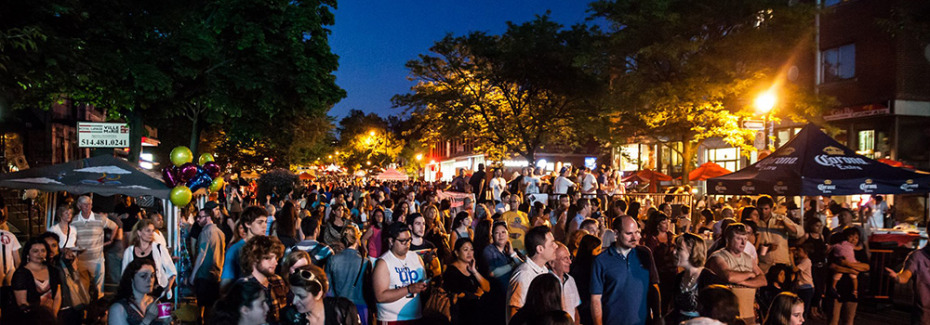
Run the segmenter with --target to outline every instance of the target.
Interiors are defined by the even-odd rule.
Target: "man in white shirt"
[[[10,283],[14,272],[20,263],[20,251],[21,245],[15,235],[8,231],[0,229],[0,280],[2,280],[0,287],[4,287],[3,290],[11,290]],[[6,225],[6,218],[0,215],[0,226]]]
[[[561,168],[559,175],[553,183],[553,193],[557,196],[567,195],[569,188],[576,184],[567,178],[570,174],[571,168],[567,166]]]
[[[551,271],[560,281],[562,288],[562,309],[571,316],[573,320],[577,323],[579,318],[578,307],[582,303],[575,280],[569,273],[571,266],[572,258],[567,246],[557,241],[556,259],[549,263]]]
[[[119,226],[104,215],[99,216],[92,212],[93,200],[88,196],[79,196],[76,203],[80,213],[72,219],[72,223],[77,233],[77,247],[81,251],[75,261],[75,265],[84,285],[89,288],[96,289],[97,297],[103,297],[103,289],[105,270],[103,249],[112,243],[119,235]],[[104,229],[109,229],[112,235],[109,241],[105,241]]]
[[[870,219],[869,217],[868,224],[870,230],[880,228],[884,228],[884,220],[889,208],[887,204],[881,195],[874,195],[870,201],[868,202],[868,206],[871,212]]]
[[[581,189],[582,197],[588,199],[592,199],[596,197],[596,192],[598,188],[598,184],[595,176],[591,172],[590,168],[586,167],[583,170],[581,178],[582,185]]]
[[[526,262],[517,267],[510,279],[508,290],[508,301],[507,322],[509,323],[511,317],[522,307],[526,300],[526,295],[530,284],[537,276],[550,273],[546,266],[546,264],[555,259],[556,255],[557,246],[549,227],[545,226],[540,226],[530,229],[525,235],[524,242],[528,258]]]

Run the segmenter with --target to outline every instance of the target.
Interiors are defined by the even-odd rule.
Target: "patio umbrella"
[[[316,178],[316,177],[309,173],[305,172],[304,172],[299,175],[299,179],[302,180],[312,180]]]
[[[713,162],[706,162],[694,170],[689,173],[689,181],[701,181],[706,180],[710,178],[722,176],[732,172]]]
[[[636,172],[632,175],[622,179],[622,182],[632,182],[649,183],[649,190],[654,193],[657,190],[658,182],[663,181],[671,181],[672,177],[668,175],[649,169],[645,169]]]

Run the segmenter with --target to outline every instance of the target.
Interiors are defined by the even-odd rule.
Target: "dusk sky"
[[[347,91],[347,96],[328,113],[340,120],[351,109],[359,109],[366,112],[375,112],[383,117],[402,113],[402,109],[392,109],[390,100],[393,95],[407,92],[414,83],[407,80],[408,72],[404,65],[407,61],[417,58],[418,54],[427,53],[429,48],[448,33],[463,35],[472,31],[483,31],[501,35],[506,29],[506,22],[524,23],[550,10],[552,20],[567,26],[585,22],[588,0],[478,0],[462,1],[445,0],[419,1],[407,0],[385,1],[339,1],[335,16],[336,20],[330,40],[332,51],[339,56],[339,68],[335,73],[338,85]]]

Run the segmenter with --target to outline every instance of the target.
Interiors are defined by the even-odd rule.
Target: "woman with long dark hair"
[[[150,295],[154,286],[156,274],[155,263],[148,259],[137,259],[128,264],[122,275],[113,304],[109,307],[108,318],[109,325],[148,325],[157,322],[158,310],[156,297]]]
[[[463,238],[467,238],[471,239],[473,235],[472,229],[470,227],[471,223],[470,220],[470,216],[465,212],[460,212],[456,214],[456,215],[452,223],[450,238],[450,243],[455,244],[457,240]]]
[[[361,239],[367,251],[368,258],[373,261],[380,257],[383,252],[383,242],[381,234],[384,222],[384,211],[377,207],[371,214],[371,220]]]
[[[524,306],[514,314],[509,323],[511,325],[535,324],[535,318],[555,310],[562,310],[562,296],[561,283],[554,275],[548,274],[542,274],[533,279],[528,289]]]
[[[298,240],[297,231],[298,218],[299,214],[299,209],[292,201],[288,200],[284,204],[282,208],[275,217],[276,235],[285,247],[291,247],[297,244]]]
[[[590,309],[590,299],[586,299],[590,296],[590,283],[592,266],[596,256],[600,254],[602,249],[601,240],[592,235],[584,235],[581,239],[571,265],[571,269],[569,273],[575,280],[579,295],[581,298],[581,303],[578,307],[578,311],[581,320],[581,324],[593,324]]]
[[[645,234],[643,238],[643,244],[651,250],[656,264],[656,268],[659,272],[661,297],[663,305],[661,309],[663,313],[667,312],[671,306],[671,293],[674,288],[673,283],[677,273],[677,260],[674,248],[674,234],[670,231],[671,223],[669,218],[666,214],[657,211],[651,214],[647,222]]]
[[[455,243],[454,250],[455,259],[446,269],[442,276],[443,280],[442,288],[448,293],[461,296],[451,308],[452,324],[472,324],[479,323],[481,311],[477,301],[483,294],[490,291],[490,284],[477,270],[473,243],[468,237],[458,239]]]
[[[227,292],[221,299],[217,301],[212,313],[209,324],[239,325],[260,325],[265,323],[269,309],[266,302],[267,298],[264,288],[259,283],[248,281],[238,281],[233,284]]]
[[[495,222],[492,227],[492,245],[486,246],[482,253],[482,257],[487,264],[487,268],[481,271],[486,275],[490,282],[490,292],[484,296],[483,301],[487,304],[485,310],[487,310],[485,323],[496,324],[503,324],[505,319],[504,308],[499,308],[506,305],[506,296],[510,278],[515,267],[523,262],[512,248],[509,238],[509,232],[506,222]]]
[[[50,249],[48,244],[42,238],[36,237],[26,242],[22,247],[21,256],[22,263],[13,273],[11,283],[16,308],[8,308],[4,312],[4,324],[9,320],[11,324],[21,323],[27,321],[23,317],[31,310],[42,308],[46,309],[53,315],[57,315],[61,304],[60,277],[54,268],[49,267],[48,261]]]

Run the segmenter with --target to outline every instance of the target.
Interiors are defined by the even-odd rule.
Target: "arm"
[[[757,274],[753,272],[741,272],[731,271],[721,258],[717,257],[712,257],[707,263],[708,268],[726,282],[731,283],[740,284],[740,283],[751,279],[757,276]],[[754,268],[758,269],[758,265]],[[762,273],[760,269],[758,273]]]
[[[16,306],[18,306],[29,305],[29,304],[27,300],[27,291],[25,290],[14,290],[14,295],[16,302]]]
[[[381,260],[378,260],[375,267],[372,279],[372,284],[377,302],[382,303],[388,303],[393,302],[405,297],[408,293],[419,293],[426,289],[426,283],[424,282],[415,283],[408,286],[393,289],[389,288],[390,284],[390,278],[388,268],[385,262]]]
[[[896,280],[900,284],[904,284],[908,283],[913,274],[910,270],[906,269],[902,269],[900,272],[896,272],[890,268],[885,267],[885,269],[890,277]]]
[[[134,248],[134,245],[131,245],[125,249],[124,252],[123,256],[119,275],[120,274],[124,271],[129,263],[133,260],[134,256],[133,252]]]
[[[128,325],[127,319],[128,315],[127,315],[125,310],[121,304],[115,303],[109,308],[108,317],[108,325]]]
[[[55,289],[54,287],[55,294],[53,298],[52,308],[51,310],[53,315],[57,315],[59,310],[60,310],[61,304],[61,286],[57,285]]]
[[[754,268],[754,272],[755,276],[743,281],[736,283],[738,284],[753,288],[759,288],[767,285],[767,280],[764,274],[757,264]]]
[[[602,310],[601,299],[602,295],[598,294],[593,294],[595,295],[591,295],[591,299],[590,301],[591,305],[591,309],[593,324],[598,325],[602,325]]]
[[[649,291],[647,295],[647,302],[648,310],[647,319],[655,320],[662,319],[663,317],[661,309],[662,304],[659,286],[657,283],[650,285]]]

